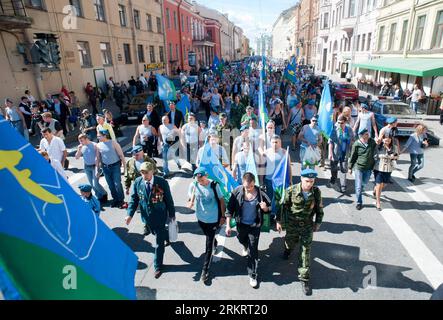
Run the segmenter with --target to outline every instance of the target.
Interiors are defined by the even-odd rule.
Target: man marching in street
[[[168,237],[167,231],[165,225],[169,222],[175,221],[175,208],[174,203],[168,182],[164,179],[158,176],[153,176],[156,168],[151,162],[146,162],[141,165],[140,170],[142,176],[136,179],[133,185],[126,217],[125,220],[126,224],[129,225],[139,205],[141,213],[151,231],[156,237],[156,243],[154,261],[154,276],[157,280],[161,275],[163,271],[163,261],[165,246],[165,242]]]
[[[291,252],[299,241],[301,245],[298,256],[299,269],[298,267],[299,279],[302,284],[302,289],[305,295],[311,295],[312,293],[309,285],[310,275],[310,256],[311,246],[313,239],[313,232],[319,231],[324,215],[320,188],[314,185],[317,174],[313,169],[306,169],[301,172],[301,183],[290,187],[286,191],[283,203],[277,214],[277,231],[281,232],[284,226],[286,230],[285,243],[285,248],[283,258],[288,261]]]
[[[148,162],[153,164],[155,168],[154,174],[158,175],[158,170],[154,161],[145,154],[141,145],[137,145],[133,147],[131,152],[133,157],[128,160],[126,164],[125,177],[124,181],[125,187],[126,195],[130,195],[130,189],[131,185],[137,178],[141,176],[141,167],[143,163]],[[146,236],[150,234],[149,228],[143,216],[142,217],[142,221],[144,224],[144,235]]]

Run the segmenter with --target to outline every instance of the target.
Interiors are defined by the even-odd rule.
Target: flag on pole
[[[272,179],[273,189],[275,193],[276,204],[277,203],[281,205],[283,203],[285,195],[287,189],[291,184],[290,168],[289,153],[289,146],[286,151],[285,158],[281,160],[277,167],[275,171]]]
[[[212,66],[212,70],[213,72],[222,73],[224,67],[223,60],[221,62],[217,55],[215,55]]]
[[[164,101],[169,100],[169,101],[173,101],[177,100],[176,94],[176,90],[173,82],[167,78],[161,75],[157,74],[156,77],[158,84],[158,93],[160,100]]]
[[[186,115],[188,114],[190,109],[191,109],[191,104],[189,99],[187,95],[185,94],[181,94],[181,96],[180,100],[176,105],[177,109],[181,111],[184,114],[182,115]],[[186,119],[187,121],[187,118]]]
[[[263,73],[264,66],[263,64],[264,60],[262,60],[259,65],[260,74],[259,85],[259,117],[260,125],[262,129],[263,133],[264,138],[265,137],[266,129],[266,124],[269,120],[269,115],[268,117],[267,109],[265,106],[265,96],[263,88],[263,80],[264,82]]]
[[[252,173],[255,177],[255,184],[258,186],[260,186],[260,184],[258,176],[256,164],[254,156],[254,152],[252,146],[251,144],[251,146],[248,155],[247,161],[246,164],[246,172]]]
[[[14,287],[22,299],[61,299],[65,300],[78,299],[103,299],[107,300],[136,298],[134,279],[137,266],[137,257],[129,247],[121,241],[119,237],[105,225],[84,201],[78,195],[63,177],[59,175],[47,161],[37,153],[33,146],[29,143],[0,116],[0,136],[9,138],[0,140],[0,185],[5,186],[0,194],[0,269],[4,271],[3,279],[7,279],[9,288]]]
[[[296,73],[297,65],[295,57],[293,57],[288,65],[285,69],[284,74],[284,78],[285,78],[291,82],[293,83],[297,83]]]
[[[334,114],[333,106],[333,102],[330,90],[329,84],[326,83],[322,93],[322,95],[320,103],[318,121],[318,125],[324,137],[328,139],[330,138],[334,127],[333,120],[333,112]]]
[[[204,168],[208,175],[211,180],[216,181],[219,185],[222,192],[225,200],[228,202],[232,191],[239,186],[239,184],[220,162],[217,156],[213,151],[209,143],[207,142],[204,147],[203,152],[200,163],[200,167]]]

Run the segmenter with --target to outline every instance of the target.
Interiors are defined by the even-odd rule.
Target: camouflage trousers
[[[313,223],[311,222],[305,223],[293,220],[290,219],[286,225],[285,248],[291,252],[300,241],[301,247],[298,254],[298,267],[299,279],[302,281],[308,281],[310,277],[310,256],[311,246],[313,239]]]

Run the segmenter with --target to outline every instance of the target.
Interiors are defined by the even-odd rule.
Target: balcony
[[[0,28],[7,30],[22,29],[31,27],[33,20],[27,16],[24,4],[22,0],[0,0]]]
[[[318,30],[318,37],[325,39],[327,41],[328,38],[331,32],[328,26],[327,28],[321,29]]]
[[[348,33],[348,34],[352,34],[355,27],[357,21],[357,17],[346,17],[348,18],[343,18],[340,23],[340,29]]]

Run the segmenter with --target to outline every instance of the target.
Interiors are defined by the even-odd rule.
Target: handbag
[[[176,220],[174,220],[170,222],[168,226],[169,240],[171,242],[175,242],[178,240],[178,236],[179,230],[178,224]]]

